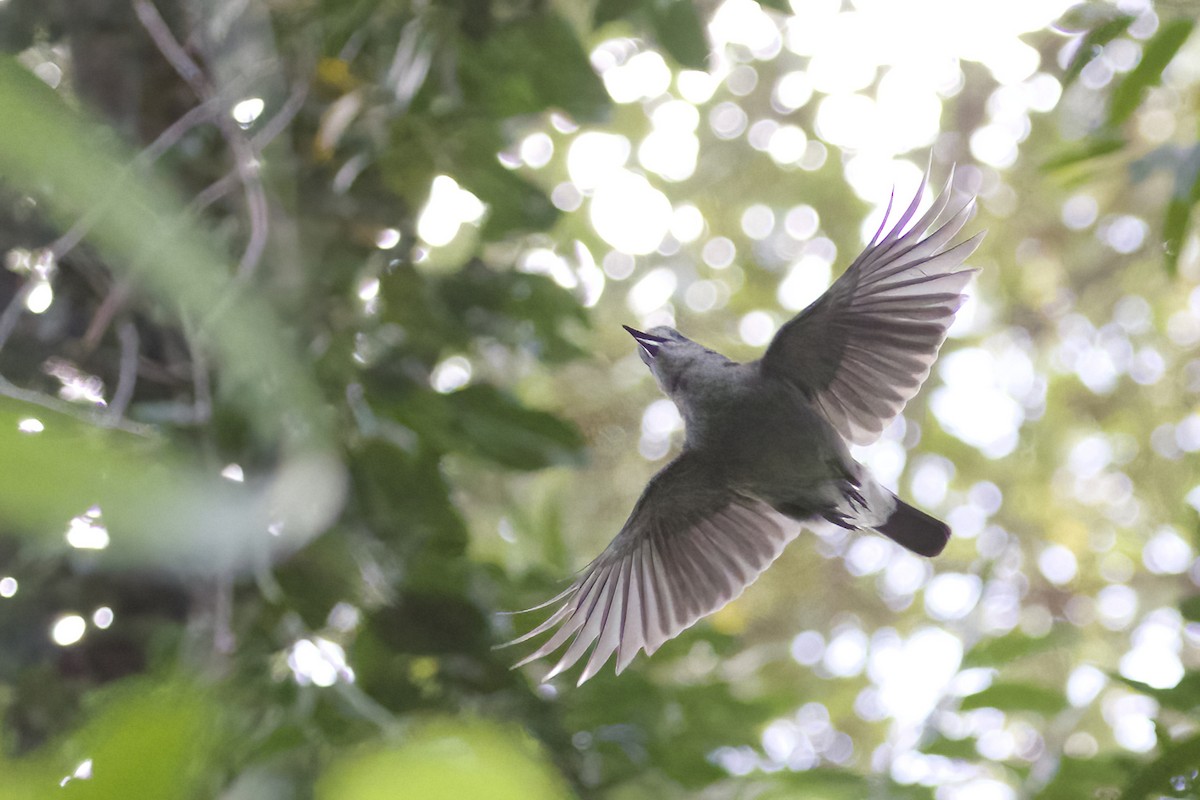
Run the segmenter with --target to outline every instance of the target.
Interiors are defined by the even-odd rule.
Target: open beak
[[[662,337],[657,336],[640,331],[625,325],[621,326],[636,340],[643,350],[645,354],[652,358],[656,357],[659,347],[667,340]]]

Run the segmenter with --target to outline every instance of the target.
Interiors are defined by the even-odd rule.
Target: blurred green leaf
[[[352,452],[351,469],[366,518],[377,535],[386,541],[402,541],[405,546],[404,554],[413,559],[416,552],[431,551],[437,558],[458,557],[464,551],[467,540],[466,528],[449,496],[449,490],[438,467],[439,452],[409,452],[386,438],[372,438],[363,443]]]
[[[1110,673],[1111,678],[1124,684],[1137,691],[1152,697],[1159,702],[1162,706],[1190,714],[1200,707],[1200,672],[1188,671],[1174,687],[1162,689],[1150,686],[1142,682],[1126,678],[1118,673]]]
[[[1071,85],[1078,77],[1085,67],[1101,54],[1103,46],[1125,32],[1135,19],[1133,15],[1118,15],[1097,25],[1084,35],[1064,74],[1063,83],[1064,88]]]
[[[1095,800],[1102,797],[1114,797],[1130,775],[1131,761],[1126,757],[1073,758],[1063,755],[1058,764],[1058,768],[1054,776],[1036,795],[1037,800]]]
[[[927,744],[920,747],[920,751],[928,755],[938,755],[950,758],[964,760],[976,760],[980,757],[976,747],[976,740],[969,737],[961,739],[952,739],[942,736],[938,736]]]
[[[427,200],[432,180],[436,175],[447,174],[489,206],[482,230],[483,238],[496,239],[516,231],[546,229],[558,218],[559,212],[540,189],[500,163],[496,155],[507,145],[499,120],[483,114],[456,113],[433,120],[399,117],[391,126],[389,148],[379,157],[384,179],[395,191],[404,195],[413,207],[420,207]]]
[[[752,795],[757,800],[792,800],[797,797],[806,800],[861,800],[866,797],[875,800],[932,800],[934,792],[930,788],[917,785],[907,786],[877,776],[867,777],[852,771],[829,767],[797,771],[784,770],[773,774],[762,782],[763,790]]]
[[[213,783],[209,763],[220,747],[218,732],[219,707],[210,692],[200,685],[184,680],[157,682],[145,678],[127,681],[95,694],[87,721],[53,749],[11,762],[0,755],[0,800],[49,797],[125,800],[129,798],[168,798],[198,796]],[[87,760],[91,761],[90,777],[65,780]]]
[[[495,338],[512,347],[523,347],[542,361],[558,362],[585,355],[585,351],[568,338],[568,325],[587,325],[587,313],[574,295],[546,276],[490,267],[481,260],[473,259],[460,270],[439,280],[437,289],[440,301],[451,314],[460,330],[464,321],[471,335]]]
[[[1108,127],[1115,128],[1128,119],[1140,104],[1144,90],[1161,82],[1163,72],[1192,33],[1196,23],[1195,18],[1182,17],[1163,24],[1156,34],[1143,46],[1142,57],[1138,65],[1115,86],[1111,94],[1108,118]]]
[[[675,61],[685,67],[698,70],[705,70],[710,48],[705,30],[692,0],[658,0],[648,4],[656,38]]]
[[[492,461],[514,469],[532,470],[558,464],[580,464],[583,456],[584,441],[578,430],[572,425],[548,413],[523,406],[514,398],[491,386],[473,385],[446,396],[446,402],[454,412],[466,449]]]
[[[550,228],[561,214],[541,189],[505,168],[496,160],[494,156],[487,162],[476,162],[466,166],[460,174],[463,184],[490,206],[482,230],[482,236],[487,239],[499,239],[513,232],[527,230],[539,231]]]
[[[494,118],[503,118],[560,109],[580,123],[594,123],[605,119],[611,110],[611,102],[602,82],[592,69],[588,56],[571,25],[556,13],[546,12],[516,19],[487,38],[482,45],[463,46],[459,53],[459,77],[465,97],[479,107],[489,109]]]
[[[1121,800],[1142,800],[1149,797],[1174,796],[1195,797],[1198,789],[1196,770],[1200,763],[1200,734],[1180,741],[1163,743],[1160,739],[1160,754],[1154,760],[1138,769],[1127,782],[1120,796]]]
[[[962,664],[963,669],[981,667],[1000,667],[1022,658],[1062,646],[1067,636],[1061,629],[1056,628],[1044,637],[1031,637],[1019,631],[1014,631],[999,637],[983,639],[974,646],[964,657]]]
[[[603,760],[605,771],[600,778],[607,783],[616,783],[639,775],[649,763],[681,786],[695,790],[726,775],[708,756],[718,746],[759,745],[762,727],[771,717],[787,713],[789,701],[760,694],[739,698],[730,685],[723,682],[682,685],[652,681],[649,673],[652,666],[640,659],[619,677],[604,670],[581,690],[573,691],[565,711],[567,724],[573,729],[589,731],[593,739],[588,752]],[[690,631],[655,654],[658,663],[676,653],[687,653],[688,642],[698,637]]]
[[[1082,162],[1113,153],[1123,148],[1126,144],[1125,140],[1115,135],[1100,133],[1086,139],[1081,143],[1070,145],[1055,155],[1043,161],[1041,165],[1042,171],[1053,172],[1077,165]]]
[[[267,481],[250,479],[245,485],[226,481],[213,470],[198,470],[163,439],[104,427],[102,417],[94,425],[45,407],[0,397],[0,467],[6,477],[0,484],[0,516],[11,531],[38,537],[42,546],[67,552],[65,534],[72,520],[96,506],[100,515],[94,521],[105,526],[107,543],[102,549],[73,551],[77,557],[106,566],[155,565],[188,572],[211,573],[243,569],[269,562],[272,556],[297,549],[322,527],[341,502],[340,466],[319,458],[294,460]],[[17,428],[20,420],[37,420],[44,429],[38,433],[24,433]],[[271,525],[278,525],[278,536],[268,534]]]
[[[856,800],[873,795],[870,780],[858,774],[831,768],[823,768],[793,772],[771,782],[771,787],[756,797],[763,798],[791,798],[799,795],[812,800]]]
[[[778,11],[785,14],[792,14],[793,10],[788,0],[758,0],[760,6]]]
[[[1165,265],[1169,274],[1175,276],[1181,251],[1183,250],[1193,211],[1200,202],[1200,145],[1194,145],[1180,160],[1179,166],[1175,173],[1174,191],[1168,205],[1164,220],[1163,228]]]
[[[337,757],[318,781],[315,791],[316,800],[461,800],[465,798],[487,798],[491,800],[562,800],[570,794],[529,738],[518,729],[482,721],[438,719],[419,724],[399,742],[372,746]]]
[[[228,257],[218,252],[187,215],[175,192],[148,176],[139,175],[131,166],[133,155],[114,145],[112,133],[71,112],[56,93],[9,57],[0,57],[0,104],[6,124],[0,125],[0,179],[43,197],[64,229],[84,217],[91,222],[88,241],[104,254],[109,264],[140,288],[195,323],[199,343],[220,359],[222,391],[254,415],[256,432],[308,449],[327,446],[330,420],[317,387],[283,335],[284,327],[261,293],[247,291],[233,282]]]
[[[1195,595],[1182,601],[1179,606],[1182,615],[1187,621],[1200,622],[1200,595]]]
[[[964,697],[960,704],[960,710],[968,710],[989,707],[1008,712],[1015,711],[1033,711],[1050,717],[1068,707],[1067,700],[1061,691],[1035,684],[1012,682],[997,682],[980,692]]]
[[[644,0],[597,0],[593,10],[593,26],[598,27],[625,17],[642,9]]]
[[[492,386],[476,384],[445,395],[415,386],[393,396],[389,403],[381,408],[387,416],[413,431],[418,431],[442,452],[466,453],[516,470],[532,470],[554,465],[582,463],[585,441],[573,425],[547,412],[526,407],[510,395]]]

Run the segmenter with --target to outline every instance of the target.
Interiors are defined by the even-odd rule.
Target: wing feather
[[[919,390],[930,371],[948,329],[965,298],[964,289],[976,270],[961,267],[985,235],[980,233],[956,245],[949,246],[972,214],[973,201],[965,203],[938,225],[949,204],[952,175],[930,208],[909,228],[927,184],[924,179],[911,203],[889,229],[892,200],[870,244],[828,291],[780,329],[759,366],[765,373],[791,382],[805,392],[845,439],[857,444],[872,443]]]
[[[799,530],[765,504],[725,487],[718,469],[688,450],[653,478],[621,532],[558,599],[561,603],[546,620],[509,645],[550,633],[549,638],[517,666],[551,655],[566,644],[566,649],[544,678],[548,680],[577,663],[592,648],[578,681],[590,680],[615,654],[617,673],[623,671],[642,649],[649,654],[706,615],[714,612],[736,597],[778,556]]]

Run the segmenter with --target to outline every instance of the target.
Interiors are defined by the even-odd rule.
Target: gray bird
[[[950,537],[948,525],[898,499],[851,456],[847,444],[871,444],[902,410],[926,379],[975,269],[961,268],[985,234],[948,247],[971,213],[973,198],[941,225],[937,224],[949,201],[951,178],[930,209],[906,232],[925,190],[925,180],[900,220],[881,238],[892,206],[868,247],[824,294],[781,328],[760,360],[740,364],[663,326],[644,332],[626,326],[660,387],[680,410],[686,430],[682,452],[651,479],[619,534],[564,592],[529,611],[559,604],[549,618],[510,645],[553,631],[550,638],[516,667],[544,657],[571,641],[546,681],[576,663],[595,644],[578,684],[594,676],[615,652],[618,675],[643,648],[649,654],[703,617],[725,606],[758,577],[798,533],[796,522],[828,521],[851,530],[873,529],[923,557],[939,555]]]

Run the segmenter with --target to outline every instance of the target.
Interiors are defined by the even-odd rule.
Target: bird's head
[[[670,396],[681,386],[683,376],[693,367],[710,359],[727,360],[721,356],[684,336],[674,329],[666,326],[657,326],[646,332],[623,326],[634,338],[639,346],[638,352],[641,359],[649,368],[663,390]]]

